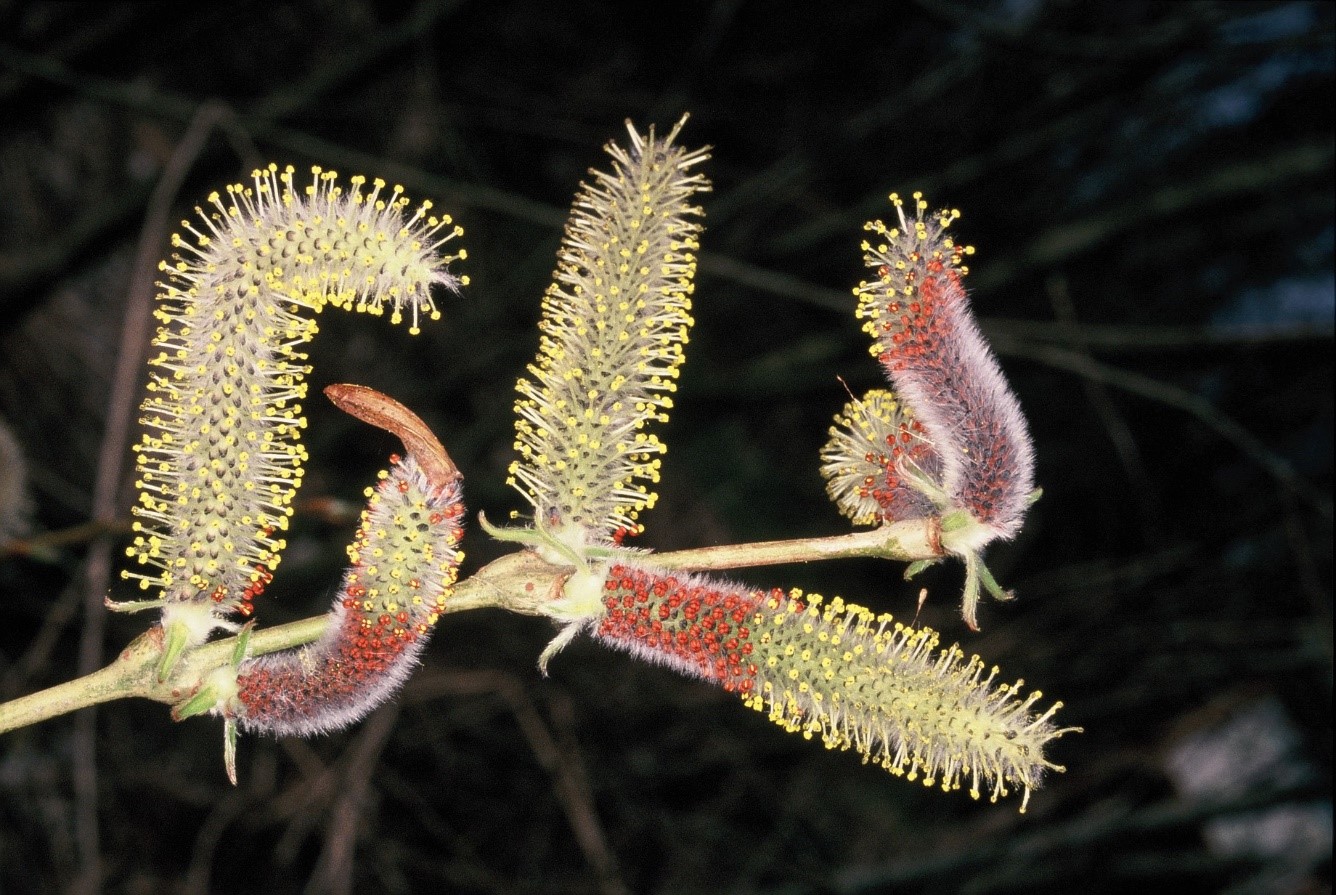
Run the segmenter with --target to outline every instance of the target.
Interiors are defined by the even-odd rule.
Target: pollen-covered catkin
[[[448,216],[436,217],[425,202],[412,211],[400,188],[354,176],[344,188],[334,173],[315,168],[309,186],[297,186],[291,169],[272,165],[254,173],[252,185],[231,185],[224,196],[213,193],[198,222],[182,222],[188,235],[173,237],[177,254],[161,267],[165,275],[156,316],[160,321],[142,419],[146,432],[137,448],[139,501],[134,542],[126,551],[141,569],[122,573],[145,589],[158,589],[164,604],[164,627],[183,627],[196,643],[232,611],[247,614],[278,562],[291,507],[307,455],[299,440],[308,368],[300,348],[318,329],[311,315],[328,305],[408,320],[413,332],[422,317],[439,317],[430,293],[433,284],[454,288],[465,282],[445,269],[464,254],[442,255],[441,246],[462,232]]]
[[[245,660],[236,673],[236,695],[228,712],[244,730],[285,735],[309,735],[334,730],[353,723],[389,698],[412,672],[451,591],[462,555],[457,548],[464,509],[457,479],[442,486],[431,481],[411,456],[396,461],[374,489],[368,489],[368,502],[354,543],[349,549],[351,561],[329,615],[329,624],[322,638],[302,648]]]
[[[836,598],[825,604],[820,596],[775,590],[759,591],[697,575],[668,572],[620,562],[609,567],[603,587],[603,613],[589,623],[595,638],[640,658],[718,684],[789,731],[820,740],[829,748],[852,749],[895,774],[949,791],[966,788],[972,796],[995,800],[1019,789],[1023,796],[1021,810],[1047,770],[1062,770],[1044,757],[1045,744],[1064,733],[1051,722],[1060,702],[1039,713],[1033,710],[1042,693],[1021,694],[1021,683],[1000,683],[998,667],[988,668],[978,656],[967,657],[956,644],[941,650],[938,634],[930,629],[909,627]]]
[[[848,402],[829,431],[830,439],[821,451],[821,471],[827,482],[827,491],[840,510],[856,525],[878,524],[889,521],[926,517],[941,512],[941,461],[912,410],[886,389],[873,389],[859,399]]]
[[[683,121],[662,138],[640,134],[628,123],[630,146],[607,145],[613,163],[610,172],[594,170],[575,198],[560,248],[554,281],[543,300],[538,357],[517,385],[515,460],[508,481],[528,498],[540,524],[574,546],[639,530],[638,513],[653,504],[663,444],[648,426],[667,419],[692,318],[690,314],[701,211],[690,203],[695,195],[709,188],[706,178],[689,170],[707,157],[705,150],[687,151],[674,144]]]

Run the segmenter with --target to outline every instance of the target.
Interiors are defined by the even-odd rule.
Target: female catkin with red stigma
[[[374,489],[368,489],[368,504],[350,554],[352,561],[331,609],[326,633],[318,640],[297,650],[266,655],[243,662],[238,670],[233,715],[243,730],[287,735],[309,735],[339,729],[358,720],[395,693],[416,666],[455,579],[463,509],[458,481],[438,487],[428,480],[414,456],[396,460]]]
[[[888,227],[879,220],[865,225],[878,239],[862,243],[866,265],[877,272],[877,279],[863,282],[854,290],[859,299],[858,315],[874,341],[872,349],[895,389],[893,400],[903,402],[913,422],[917,462],[907,453],[888,473],[919,491],[936,506],[941,517],[944,550],[966,560],[967,574],[963,613],[969,626],[976,627],[976,607],[981,584],[998,597],[1006,597],[978,558],[983,547],[995,539],[1009,539],[1018,532],[1034,493],[1034,452],[1024,416],[972,314],[961,280],[968,271],[960,262],[974,249],[957,245],[946,232],[960,212],[949,210],[927,215],[927,203],[916,192],[912,219],[905,214],[902,200],[893,193],[899,227]],[[897,507],[896,490],[888,487],[879,512],[862,511],[862,517],[894,518]]]

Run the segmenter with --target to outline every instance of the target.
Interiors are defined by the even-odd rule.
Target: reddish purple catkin
[[[863,241],[864,261],[878,276],[853,290],[860,300],[857,312],[874,341],[871,350],[890,379],[895,391],[873,390],[847,404],[822,452],[822,470],[830,497],[857,524],[876,524],[924,516],[940,517],[942,551],[963,559],[967,570],[961,612],[969,627],[977,629],[976,605],[983,590],[1002,600],[1009,598],[982,563],[981,552],[990,541],[1015,537],[1034,498],[1034,453],[1025,418],[971,312],[961,279],[969,271],[960,263],[974,249],[956,245],[946,232],[960,213],[951,209],[926,215],[927,203],[915,192],[913,218],[908,217],[898,196],[891,194],[900,226],[891,229],[878,219],[864,226],[879,239]]]
[[[463,509],[458,481],[434,487],[411,456],[397,461],[370,493],[357,537],[349,551],[352,561],[330,611],[330,623],[323,637],[306,647],[247,660],[238,668],[235,719],[247,731],[291,735],[309,735],[339,729],[360,719],[395,693],[414,668],[455,580]]]
[[[235,694],[223,711],[244,730],[285,735],[307,735],[334,730],[355,722],[389,698],[411,674],[453,587],[462,553],[458,550],[463,512],[459,472],[429,428],[403,405],[372,389],[353,385],[333,385],[324,390],[337,406],[360,419],[398,435],[410,452],[404,460],[393,456],[391,470],[381,473],[377,487],[367,489],[368,500],[354,543],[348,548],[351,562],[330,612],[328,626],[320,639],[301,648],[244,660],[237,669]]]
[[[979,526],[963,549],[977,550],[990,540],[1015,536],[1021,525],[1033,491],[1034,454],[1025,418],[970,310],[961,279],[968,270],[959,263],[973,248],[957,246],[945,232],[959,212],[945,211],[924,217],[928,205],[915,193],[915,217],[908,220],[898,197],[892,194],[901,226],[891,229],[878,220],[867,225],[882,241],[863,243],[866,264],[878,272],[878,279],[858,286],[859,312],[875,342],[873,349],[901,399],[909,405],[940,460],[940,484],[944,511],[965,510]]]

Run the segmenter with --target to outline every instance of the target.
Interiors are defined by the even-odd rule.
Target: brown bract
[[[463,477],[438,439],[421,419],[404,405],[375,389],[355,384],[334,384],[324,388],[324,393],[338,408],[360,420],[396,435],[435,487],[443,487]]]

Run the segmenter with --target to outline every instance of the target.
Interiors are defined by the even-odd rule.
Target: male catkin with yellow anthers
[[[246,615],[277,564],[306,453],[299,440],[308,368],[300,348],[318,329],[311,316],[328,305],[380,315],[388,308],[393,323],[407,318],[414,333],[422,317],[439,317],[429,290],[438,283],[454,290],[467,282],[445,268],[466,253],[442,254],[441,246],[463,232],[446,216],[433,215],[428,201],[411,210],[401,188],[354,176],[345,190],[334,172],[313,168],[310,184],[298,187],[291,168],[272,166],[254,172],[252,185],[234,185],[209,197],[210,208],[196,209],[202,223],[182,222],[188,235],[172,238],[178,253],[159,268],[166,274],[156,315],[160,322],[142,419],[147,430],[137,448],[139,499],[134,543],[126,550],[142,570],[122,573],[146,590],[160,589],[164,625],[176,645],[198,643],[236,611]]]
[[[820,596],[776,590],[762,591],[699,575],[670,572],[628,562],[607,567],[601,582],[602,612],[582,622],[596,639],[641,658],[720,685],[788,731],[821,740],[829,749],[852,749],[896,775],[949,791],[964,789],[994,801],[1018,789],[1022,794],[1021,811],[1047,770],[1062,770],[1044,757],[1049,741],[1076,728],[1059,729],[1052,720],[1061,703],[1036,713],[1039,691],[1022,696],[1022,682],[1007,684],[977,656],[968,657],[956,644],[941,650],[936,631],[909,627],[836,598],[825,604]]]
[[[638,133],[628,122],[629,146],[607,145],[612,171],[593,171],[575,199],[559,252],[555,280],[543,298],[539,355],[517,387],[517,460],[511,465],[509,481],[534,505],[537,523],[573,548],[639,531],[638,514],[656,500],[649,487],[657,480],[662,443],[646,426],[666,420],[692,318],[690,314],[701,211],[689,203],[694,195],[709,188],[706,178],[689,170],[708,157],[704,150],[688,151],[673,145],[685,118],[663,138]]]
[[[829,431],[830,438],[821,451],[821,474],[826,478],[828,495],[855,525],[880,524],[887,521],[928,517],[945,509],[932,498],[945,494],[936,483],[940,477],[940,460],[913,411],[887,389],[871,389],[862,398],[848,402]]]

